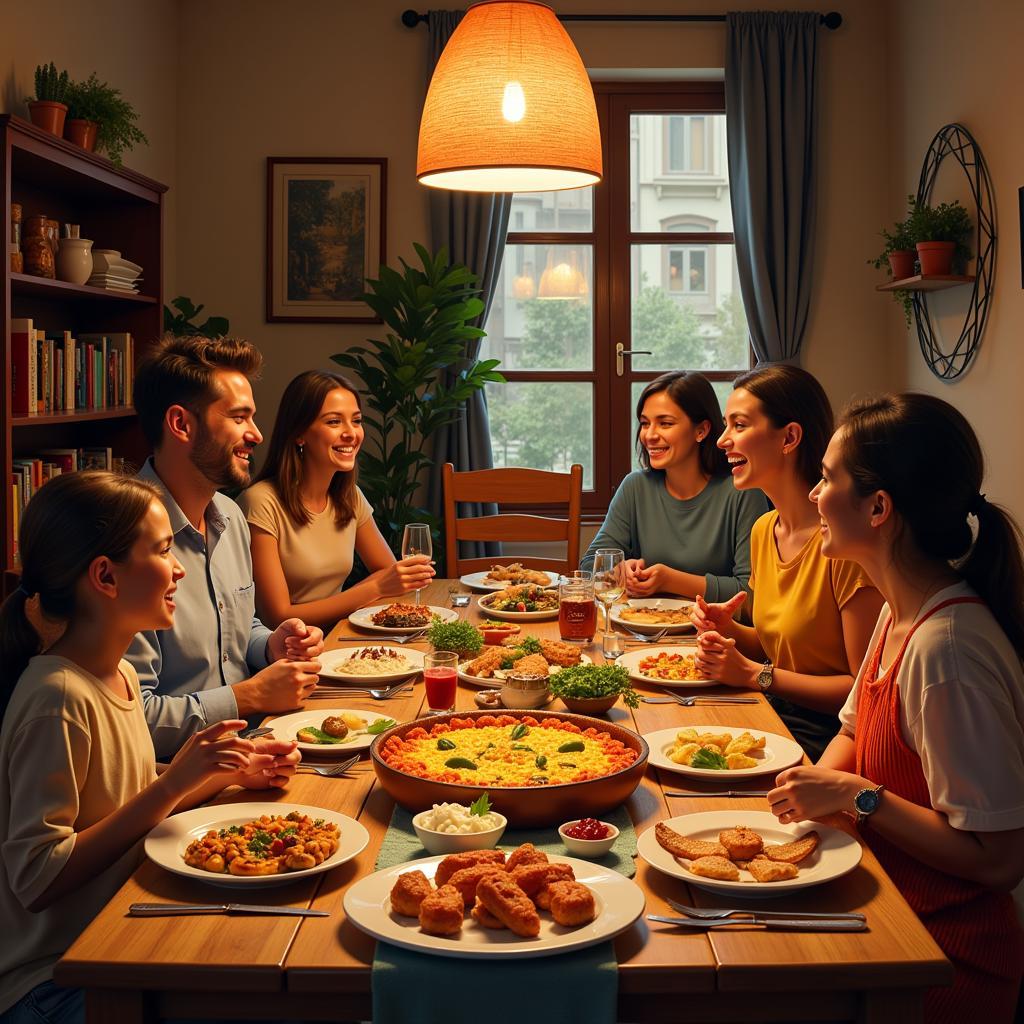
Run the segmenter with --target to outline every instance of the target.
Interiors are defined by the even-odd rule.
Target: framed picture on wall
[[[357,297],[366,290],[366,278],[377,277],[380,265],[385,262],[386,158],[296,157],[268,157],[267,162],[267,217],[266,320],[282,322],[380,322],[369,307]]]

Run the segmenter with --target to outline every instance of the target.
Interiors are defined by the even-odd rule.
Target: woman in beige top
[[[421,554],[397,562],[373,519],[371,507],[356,484],[356,460],[364,435],[359,395],[348,379],[334,372],[310,370],[292,379],[282,396],[265,463],[254,484],[238,498],[250,526],[257,608],[263,622],[272,627],[293,616],[328,628],[340,618],[386,595],[395,596],[423,587],[435,575],[429,557]],[[343,591],[356,552],[370,573],[369,577]]]

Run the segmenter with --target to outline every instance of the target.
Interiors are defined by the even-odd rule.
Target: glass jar
[[[589,644],[593,639],[596,629],[597,620],[593,577],[590,571],[578,570],[561,578],[559,586],[559,625],[561,639],[566,642],[581,644]]]

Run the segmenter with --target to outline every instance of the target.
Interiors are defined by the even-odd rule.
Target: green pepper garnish
[[[437,742],[437,749],[444,751],[452,750],[456,749],[456,745],[452,741],[445,738],[440,738]]]
[[[520,739],[529,733],[529,727],[522,723],[519,723],[513,727],[510,734],[510,739],[515,740]]]
[[[576,752],[581,752],[585,750],[585,746],[583,742],[579,741],[571,741],[563,744],[557,748],[559,753]]]
[[[474,762],[462,757],[454,757],[446,761],[445,765],[450,768],[462,768],[476,770],[477,766]]]

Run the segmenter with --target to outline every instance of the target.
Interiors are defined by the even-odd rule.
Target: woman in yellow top
[[[807,754],[816,760],[839,729],[838,713],[844,704],[869,642],[883,599],[857,563],[827,559],[822,555],[819,514],[808,493],[821,476],[821,460],[833,430],[833,412],[823,388],[810,373],[790,365],[772,365],[754,370],[738,378],[726,405],[725,429],[718,442],[727,455],[736,489],[761,488],[775,507],[752,527],[750,588],[753,594],[753,628],[739,624],[733,617],[747,596],[742,592],[726,603],[708,604],[699,597],[694,616],[699,632],[698,665],[703,676],[735,687],[760,687]]]
[[[257,609],[263,621],[272,627],[290,617],[328,627],[348,614],[385,596],[396,596],[425,586],[435,574],[428,556],[420,555],[397,561],[373,519],[372,509],[356,483],[356,459],[365,435],[358,392],[344,376],[328,371],[310,370],[292,379],[282,396],[265,463],[255,483],[238,498],[250,527]],[[371,575],[342,591],[357,552]]]

